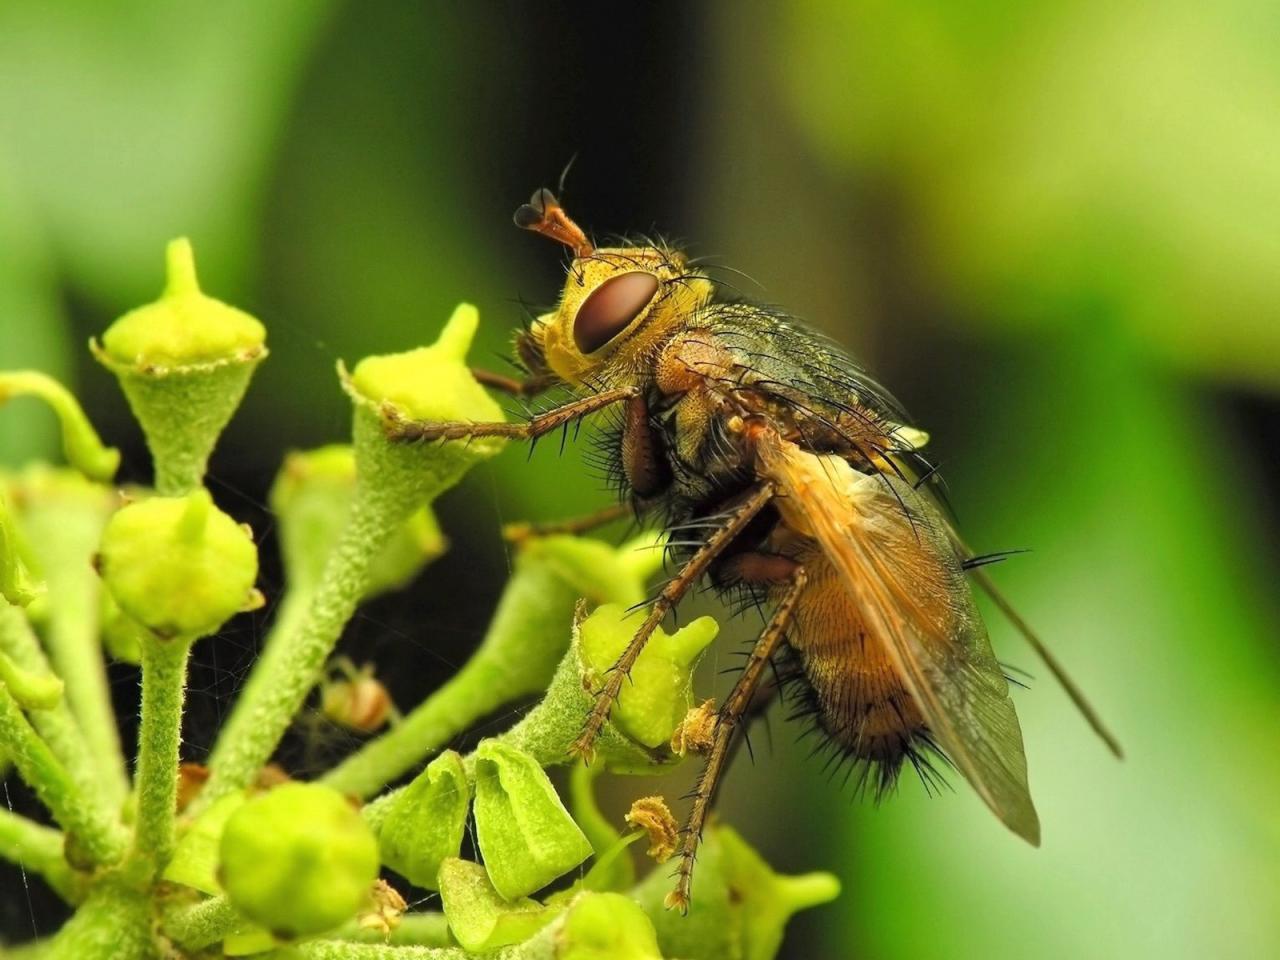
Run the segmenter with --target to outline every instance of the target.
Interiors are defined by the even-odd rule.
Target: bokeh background
[[[990,618],[998,654],[1037,677],[1017,698],[1045,840],[1036,852],[1006,833],[965,786],[931,800],[914,781],[876,810],[828,778],[779,715],[728,777],[720,809],[781,869],[833,869],[846,884],[840,901],[796,920],[784,952],[789,958],[1280,956],[1280,292],[1280,8],[1268,0],[1140,3],[817,0],[779,4],[438,4],[304,0],[149,3],[0,2],[0,367],[38,366],[73,383],[102,431],[126,450],[125,476],[145,479],[148,458],[113,382],[87,358],[86,338],[160,290],[164,241],[191,235],[206,289],[265,320],[272,352],[211,465],[215,496],[271,541],[265,494],[283,451],[343,438],[349,421],[333,363],[426,342],[460,299],[478,303],[484,323],[477,359],[504,352],[521,306],[555,298],[560,253],[510,227],[513,207],[576,154],[565,204],[597,232],[659,229],[747,273],[743,292],[792,308],[863,356],[931,432],[967,536],[977,549],[1032,548],[993,572],[1071,668],[1125,743],[1125,762],[1112,760],[1006,623]],[[545,446],[528,462],[516,448],[476,472],[439,507],[454,553],[404,594],[373,604],[351,628],[347,650],[375,659],[408,704],[436,685],[479,638],[508,568],[501,521],[566,516],[608,496],[576,454]],[[261,635],[262,620],[246,618],[198,654],[186,751],[198,760]],[[2,460],[57,455],[53,420],[32,403],[0,410]],[[6,868],[0,914],[7,935],[53,928],[55,903]],[[135,710],[136,673],[112,667],[120,709]],[[298,735],[288,748],[300,768],[327,746]]]

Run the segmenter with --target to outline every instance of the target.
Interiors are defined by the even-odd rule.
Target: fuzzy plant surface
[[[777,954],[789,916],[837,896],[831,875],[779,876],[727,825],[707,830],[689,914],[664,909],[670,870],[652,866],[638,879],[640,850],[661,861],[674,849],[675,823],[662,797],[641,798],[623,823],[610,823],[594,803],[593,780],[603,773],[656,772],[685,762],[687,725],[710,715],[693,697],[692,671],[718,626],[706,617],[649,643],[598,742],[596,763],[570,768],[568,805],[546,772],[568,761],[594,688],[638,623],[626,610],[640,603],[661,562],[661,543],[651,534],[620,546],[572,536],[524,536],[502,596],[476,653],[425,700],[400,715],[372,674],[345,666],[335,652],[348,620],[369,597],[405,585],[446,549],[430,505],[475,464],[500,452],[503,440],[410,445],[388,439],[387,424],[403,420],[498,420],[504,415],[465,365],[478,313],[462,304],[432,345],[339,368],[335,384],[352,402],[352,438],[318,450],[287,452],[271,495],[288,580],[256,660],[202,763],[181,755],[183,711],[190,652],[238,613],[262,605],[254,533],[220,508],[204,485],[207,459],[267,352],[260,321],[201,292],[189,242],[180,238],[168,246],[168,279],[160,299],[120,317],[90,349],[118,379],[154,458],[153,486],[115,488],[119,453],[103,444],[72,394],[37,371],[0,372],[0,403],[20,393],[42,397],[61,419],[66,465],[33,463],[0,477],[0,757],[48,810],[45,823],[0,808],[0,852],[75,908],[60,931],[12,949],[21,956],[88,960],[247,956],[332,960],[606,960],[766,960]],[[371,735],[334,767],[303,783],[271,762],[282,737],[307,705],[318,701],[327,716]],[[141,665],[141,713],[137,756],[127,763],[107,686],[108,658]],[[464,756],[445,747],[502,706],[541,697],[523,717]],[[408,910],[407,901],[439,904],[440,912]]]

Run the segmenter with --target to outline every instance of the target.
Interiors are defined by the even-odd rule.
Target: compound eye
[[[646,307],[658,291],[659,281],[651,274],[637,271],[625,273],[605,281],[593,291],[579,309],[574,321],[574,340],[582,354],[590,354],[600,349],[625,329]]]

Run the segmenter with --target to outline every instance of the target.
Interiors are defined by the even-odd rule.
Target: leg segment
[[[626,678],[649,638],[667,614],[702,575],[713,561],[769,502],[774,494],[773,486],[766,484],[753,488],[733,509],[726,521],[690,559],[659,595],[645,620],[607,676],[580,735],[570,749],[573,754],[590,760],[594,740],[606,720]]]
[[[454,421],[438,422],[399,420],[388,424],[387,433],[393,439],[407,441],[432,440],[457,440],[480,437],[505,437],[513,439],[535,439],[574,421],[612,405],[640,395],[639,387],[627,386],[603,391],[536,415],[523,423]]]
[[[587,515],[564,520],[539,523],[531,522],[512,523],[503,527],[503,537],[511,543],[519,543],[532,537],[547,536],[561,534],[577,535],[587,532],[621,518],[632,515],[632,506],[624,502],[607,506]]]
[[[757,641],[745,666],[719,713],[705,767],[694,794],[690,815],[682,835],[677,885],[666,899],[666,907],[686,911],[689,903],[692,874],[697,850],[718,782],[724,769],[731,742],[759,684],[771,656],[781,641],[794,615],[797,603],[808,581],[802,567],[796,567],[791,574],[790,583],[767,626]]]
[[[480,368],[472,368],[471,372],[474,378],[481,384],[514,396],[531,397],[543,392],[557,382],[553,376],[539,375],[535,374],[523,380]]]

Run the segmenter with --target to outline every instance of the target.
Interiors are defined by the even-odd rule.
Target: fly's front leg
[[[667,614],[702,575],[712,563],[774,496],[773,486],[767,483],[751,489],[732,509],[721,526],[662,590],[644,621],[608,674],[579,737],[571,747],[571,754],[591,760],[595,739],[606,720],[626,678],[650,637]]]
[[[639,395],[639,387],[627,386],[603,391],[533,416],[523,423],[456,421],[431,422],[394,419],[387,424],[386,432],[391,439],[404,441],[455,440],[485,437],[501,437],[524,440],[535,439],[574,421],[612,405]]]
[[[687,910],[690,900],[692,875],[697,851],[715,792],[724,769],[732,741],[759,685],[765,668],[784,635],[794,616],[797,604],[807,584],[807,578],[802,567],[793,566],[789,578],[789,584],[769,622],[757,641],[743,670],[717,716],[705,767],[694,794],[691,812],[682,834],[677,886],[666,898],[665,905],[670,909]]]

